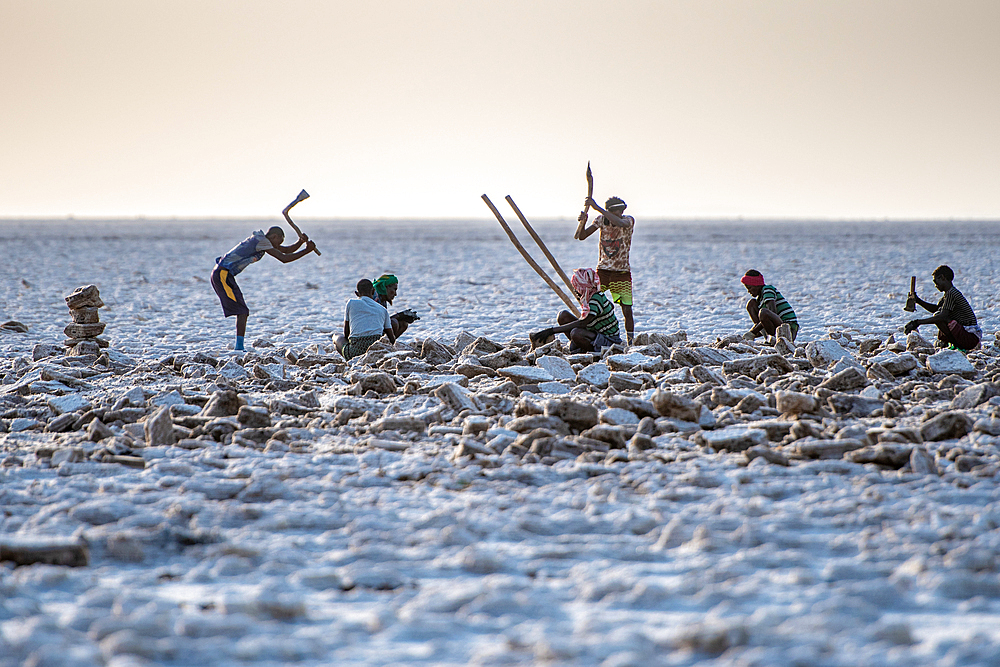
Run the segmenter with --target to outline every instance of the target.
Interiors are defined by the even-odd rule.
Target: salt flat
[[[686,336],[646,337],[630,359],[568,358],[576,370],[606,363],[617,391],[569,379],[559,395],[495,377],[497,368],[537,364],[519,338],[547,324],[561,304],[523,263],[498,227],[481,222],[303,222],[323,253],[285,266],[266,257],[239,277],[252,312],[246,339],[256,345],[246,356],[232,353],[233,320],[225,321],[208,279],[214,259],[267,221],[0,222],[7,261],[0,269],[0,319],[24,322],[29,333],[0,332],[3,429],[35,424],[0,436],[0,541],[79,536],[89,547],[87,567],[0,564],[0,665],[256,664],[905,665],[1000,664],[999,398],[990,388],[1000,374],[997,227],[983,223],[645,223],[640,219],[632,250],[637,332]],[[925,360],[936,352],[900,334],[909,275],[917,275],[922,298],[937,300],[928,274],[941,262],[952,266],[986,333],[983,350],[970,354],[971,373],[933,373]],[[346,367],[330,347],[355,281],[388,271],[401,277],[397,308],[415,308],[422,317],[400,343]],[[757,267],[790,300],[803,326],[797,344],[783,351],[745,343],[732,336],[747,329],[742,273]],[[38,355],[36,346],[61,342],[69,316],[63,297],[85,283],[99,285],[111,354],[103,360]],[[78,395],[109,423],[110,434],[95,441],[86,424],[51,433],[52,400],[59,395]],[[566,269],[594,265],[597,241],[572,242],[573,221],[536,225]],[[200,417],[202,406],[228,390],[267,416],[268,426],[254,429],[234,413]],[[165,405],[180,443],[149,443],[143,426]],[[592,409],[602,423],[586,432],[564,412],[568,403]],[[665,395],[701,411],[698,424],[667,414]],[[823,339],[843,347],[845,360],[819,358],[807,343]],[[803,394],[819,404],[792,415],[775,407]],[[43,379],[28,383],[33,371],[82,381],[62,389]],[[959,430],[932,430],[953,413]],[[109,461],[141,459],[142,469]],[[815,452],[843,445],[835,456]]]

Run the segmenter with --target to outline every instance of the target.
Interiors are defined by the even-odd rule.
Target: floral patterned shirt
[[[630,271],[629,256],[632,235],[635,222],[633,216],[621,216],[623,221],[627,223],[627,227],[619,227],[606,220],[603,215],[598,215],[594,223],[600,230],[599,253],[599,262],[597,268],[614,271]]]

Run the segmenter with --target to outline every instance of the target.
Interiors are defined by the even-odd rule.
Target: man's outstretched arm
[[[928,318],[911,320],[904,325],[904,333],[909,333],[917,329],[919,326],[926,325],[948,324],[953,319],[951,310],[943,308]]]
[[[576,328],[585,328],[596,319],[596,313],[589,313],[586,317],[578,319],[563,325],[548,328],[536,333],[535,337],[545,338],[549,336],[562,333],[566,334]]]

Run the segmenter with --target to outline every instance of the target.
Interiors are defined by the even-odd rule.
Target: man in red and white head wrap
[[[581,316],[586,317],[590,311],[589,302],[592,296],[600,291],[600,281],[597,273],[594,269],[588,268],[582,268],[575,270],[571,278],[571,285],[577,294],[581,305]]]
[[[570,352],[594,351],[600,352],[602,348],[621,343],[618,321],[614,313],[614,306],[600,291],[600,282],[596,270],[589,268],[575,270],[571,280],[571,284],[581,302],[581,317],[577,318],[567,310],[559,311],[557,318],[558,326],[532,333],[529,337],[534,345],[543,344],[556,334],[566,334],[570,341]]]

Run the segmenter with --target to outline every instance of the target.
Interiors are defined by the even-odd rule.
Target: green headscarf
[[[372,283],[377,294],[384,296],[386,295],[388,287],[399,282],[397,277],[391,274],[384,274],[377,279]]]

